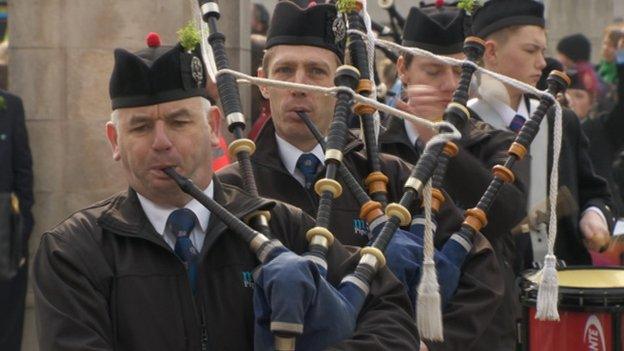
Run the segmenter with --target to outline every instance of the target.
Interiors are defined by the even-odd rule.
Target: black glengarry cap
[[[116,49],[114,53],[115,61],[109,84],[109,92],[113,110],[120,108],[144,106],[199,96],[208,98],[206,88],[207,72],[203,62],[199,45],[191,50],[187,50],[180,44],[173,46],[160,46],[160,39],[156,40],[151,32],[147,39],[148,47],[134,54],[124,49]]]
[[[305,8],[303,8],[290,1],[281,1],[276,4],[267,34],[266,49],[279,45],[302,45],[319,47],[332,51],[343,61],[344,57],[346,30],[342,25],[344,22],[338,20],[337,9],[335,5],[331,4],[313,4]]]
[[[490,0],[477,9],[472,18],[472,33],[478,37],[485,38],[489,35],[497,31],[508,27],[520,25],[535,25],[543,28],[545,26],[544,13],[544,7],[542,3],[532,0]]]
[[[462,52],[463,44],[465,38],[464,31],[464,11],[452,6],[430,6],[421,8],[413,7],[411,8],[403,30],[403,45],[423,49],[439,55],[448,55]]]

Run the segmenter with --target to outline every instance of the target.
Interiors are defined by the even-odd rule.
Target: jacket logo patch
[[[249,271],[243,271],[242,274],[243,282],[243,286],[247,288],[253,288],[254,286],[254,282],[252,273]]]
[[[367,224],[364,220],[357,218],[359,219],[354,219],[354,230],[355,234],[361,235],[364,236],[368,236],[369,229]]]

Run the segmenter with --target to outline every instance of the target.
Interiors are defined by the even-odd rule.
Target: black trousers
[[[13,279],[6,281],[0,281],[0,318],[0,350],[5,351],[19,351],[21,348],[21,344],[24,320],[25,304],[25,298],[27,290],[28,272],[28,264],[24,264]]]

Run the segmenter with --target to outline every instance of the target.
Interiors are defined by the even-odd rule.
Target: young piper
[[[605,181],[594,173],[592,163],[588,153],[587,139],[581,130],[578,119],[572,111],[565,110],[563,114],[563,138],[559,169],[559,187],[567,187],[580,208],[580,214],[559,218],[555,255],[569,265],[592,264],[588,250],[600,250],[608,243],[613,220],[610,209],[611,199]],[[475,11],[471,28],[474,34],[486,40],[486,48],[483,60],[486,68],[534,86],[538,81],[545,66],[544,52],[546,48],[546,34],[544,28],[543,5],[537,1],[491,0]],[[468,104],[474,112],[473,117],[483,120],[498,129],[518,131],[536,108],[538,101],[516,89],[489,79],[484,75],[476,98]],[[554,114],[552,110],[530,148],[531,158],[531,170],[528,208],[530,213],[533,207],[545,198],[552,159],[552,140]],[[525,264],[529,268],[533,261],[542,264],[546,250],[546,223],[532,226],[530,233],[532,249]]]
[[[507,349],[515,344],[516,318],[520,317],[520,310],[513,267],[515,256],[515,246],[509,230],[526,215],[525,204],[525,185],[518,179],[515,184],[504,184],[491,209],[490,220],[483,233],[494,246],[505,277],[505,301],[498,310],[492,310],[492,321],[485,324],[481,335],[469,337],[475,344],[463,343],[466,348],[482,349],[487,346],[493,349]],[[455,202],[466,209],[476,205],[492,179],[492,166],[505,162],[508,148],[515,138],[515,134],[495,129],[483,122],[469,119],[463,131],[458,154],[450,160],[443,186]],[[397,70],[404,87],[403,100],[396,101],[396,107],[435,122],[440,119],[458,85],[460,67],[447,65],[432,58],[403,54],[397,60]],[[407,18],[403,34],[403,45],[427,50],[435,54],[461,59],[466,58],[463,53],[465,12],[453,6],[429,6],[421,8],[412,7]],[[380,150],[396,155],[413,164],[419,159],[422,147],[431,137],[431,130],[406,120],[391,118],[386,129],[380,136]],[[527,178],[529,173],[517,168],[518,178]],[[477,318],[483,322],[487,316],[481,313]],[[445,345],[456,345],[447,337]],[[429,348],[437,350],[439,346],[433,345]],[[445,321],[446,326],[454,321]]]

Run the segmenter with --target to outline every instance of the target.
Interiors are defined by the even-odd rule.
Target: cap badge
[[[200,60],[197,56],[193,56],[192,60],[191,61],[191,73],[194,80],[197,85],[197,87],[201,87],[202,83],[204,77],[202,64]]]

